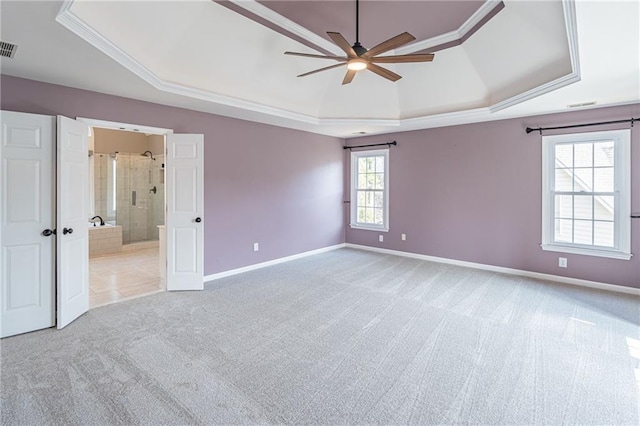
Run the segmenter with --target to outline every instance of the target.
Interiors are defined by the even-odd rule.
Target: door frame
[[[167,155],[169,142],[167,135],[174,133],[173,129],[147,126],[128,123],[118,122],[82,117],[76,117],[75,120],[86,123],[90,127],[96,127],[114,130],[127,131],[138,133],[146,133],[166,136],[165,137],[165,165],[169,163],[170,160]],[[165,216],[165,226],[166,222],[167,206],[170,200],[167,199],[167,181],[165,178],[165,192],[164,196],[165,204],[164,208]],[[165,278],[167,275],[166,249],[165,251]],[[164,291],[166,291],[166,281],[164,284]],[[165,228],[165,232],[169,233],[169,229]]]

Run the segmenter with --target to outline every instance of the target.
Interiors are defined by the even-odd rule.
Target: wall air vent
[[[2,41],[0,41],[0,57],[14,58],[15,54],[18,46],[14,44]]]
[[[567,105],[568,108],[577,108],[591,106],[596,104],[596,101],[591,101],[589,102],[579,103]]]

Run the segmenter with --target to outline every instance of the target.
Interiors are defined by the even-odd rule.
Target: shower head
[[[147,157],[148,157],[155,161],[155,157],[154,159],[152,152],[147,150],[148,151],[146,151],[140,155]]]

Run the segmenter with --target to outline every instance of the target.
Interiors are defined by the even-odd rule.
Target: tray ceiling
[[[192,1],[89,2],[69,1],[57,4],[58,12],[47,3],[53,15],[40,18],[57,20],[41,27],[43,31],[53,25],[57,34],[63,26],[72,31],[84,50],[90,45],[133,74],[132,87],[136,78],[146,87],[135,88],[130,96],[258,121],[344,137],[356,132],[384,132],[506,117],[522,103],[518,113],[537,113],[525,107],[536,99],[580,80],[577,12],[573,1],[453,1],[362,1],[361,6],[361,41],[367,48],[407,30],[418,38],[414,43],[389,54],[436,51],[433,63],[399,64],[388,67],[404,77],[394,84],[367,71],[359,72],[351,85],[341,86],[343,68],[299,78],[295,76],[335,62],[282,55],[285,50],[313,53],[334,52],[336,48],[326,37],[325,31],[339,31],[353,43],[355,11],[352,1],[247,1],[223,2],[196,0]],[[8,12],[27,15],[36,11],[27,6],[3,3],[2,39],[28,38],[6,18]],[[3,72],[29,78],[32,64],[17,64],[21,55],[9,62],[2,59]],[[624,18],[637,29],[637,16],[628,18],[629,6]],[[36,78],[57,83],[51,76]],[[88,84],[82,79],[84,86],[101,86],[99,82]],[[69,39],[69,33],[56,36]],[[114,89],[98,91],[119,92]]]

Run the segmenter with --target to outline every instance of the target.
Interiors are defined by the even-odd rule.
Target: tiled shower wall
[[[110,155],[108,154],[94,154],[93,158],[94,186],[94,214],[101,216],[106,221],[116,220],[114,215],[108,216],[108,196],[109,176],[112,176],[109,165]]]
[[[133,153],[118,153],[116,163],[116,211],[115,218],[108,214],[108,199],[113,175],[112,165],[109,154],[94,154],[94,174],[95,212],[106,220],[115,220],[117,224],[122,227],[122,243],[126,244],[143,241],[158,240],[158,225],[164,224],[164,155],[154,156],[156,160]],[[155,186],[156,192],[151,191]]]
[[[158,240],[158,225],[164,224],[164,170],[162,166],[165,156],[157,156],[155,161],[150,158],[136,154],[118,153],[117,158],[116,176],[117,198],[116,220],[117,224],[122,226],[123,232],[123,244],[152,240]],[[155,193],[151,190],[156,187]]]

